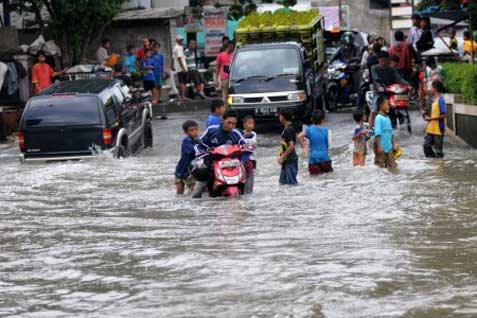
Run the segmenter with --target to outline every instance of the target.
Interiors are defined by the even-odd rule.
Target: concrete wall
[[[461,96],[452,94],[445,94],[445,98],[447,106],[447,134],[456,138],[460,141],[462,141],[471,146],[477,149],[477,105],[470,105],[464,104]]]
[[[350,7],[350,20],[351,28],[367,33],[372,32],[378,33],[389,40],[390,30],[389,9],[384,9],[382,10],[370,9],[370,0],[343,0],[342,3]],[[319,6],[338,6],[338,1],[334,0],[313,0],[313,3]]]

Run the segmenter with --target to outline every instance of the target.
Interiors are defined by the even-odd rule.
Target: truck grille
[[[264,97],[248,97],[244,98],[244,103],[262,103],[262,101]],[[287,96],[271,96],[267,98],[271,101],[269,102],[279,102],[286,101],[288,100]]]

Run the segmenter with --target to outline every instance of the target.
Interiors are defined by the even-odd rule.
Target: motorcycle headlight
[[[328,67],[328,72],[331,73],[332,73],[336,70],[334,68],[330,67],[329,69]]]
[[[228,99],[228,104],[243,104],[244,102],[244,97],[240,96],[229,96]]]
[[[298,92],[296,93],[292,93],[288,95],[288,101],[299,102],[305,101],[307,97],[306,96],[305,92]]]

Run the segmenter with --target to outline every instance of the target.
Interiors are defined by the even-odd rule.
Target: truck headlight
[[[228,102],[229,106],[231,104],[243,104],[244,102],[244,98],[241,96],[229,96],[228,98]]]
[[[298,102],[306,101],[307,97],[305,92],[298,92],[296,93],[292,93],[288,95],[288,99],[289,101]]]

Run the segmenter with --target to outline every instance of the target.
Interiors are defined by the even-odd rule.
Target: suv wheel
[[[153,146],[153,133],[151,124],[150,120],[147,120],[145,125],[144,134],[144,148],[152,148]]]
[[[127,158],[129,156],[129,152],[126,146],[122,144],[120,145],[119,145],[117,150],[116,157],[119,158]]]

